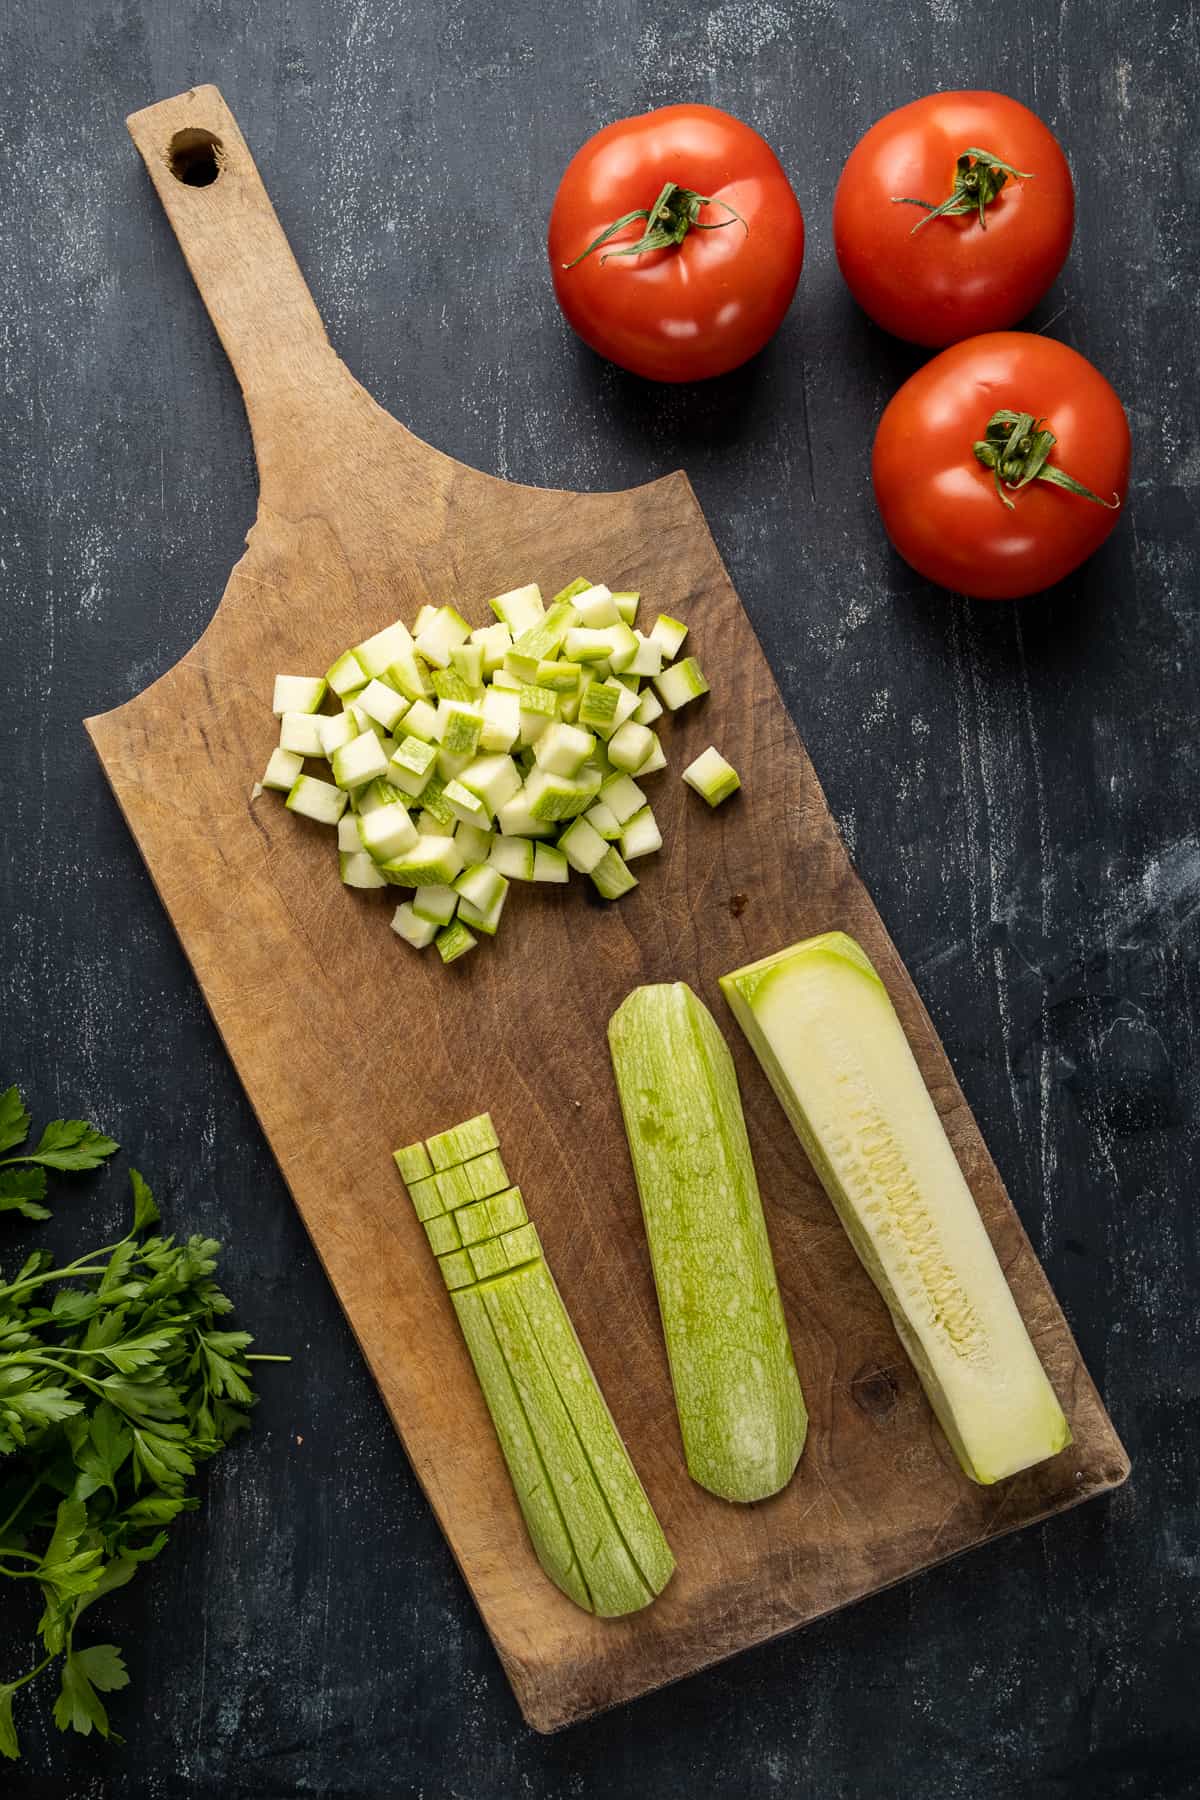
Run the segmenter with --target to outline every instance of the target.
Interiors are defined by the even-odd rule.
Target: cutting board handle
[[[299,423],[314,410],[318,394],[323,414],[339,389],[348,397],[361,391],[330,346],[322,322],[234,116],[216,86],[204,85],[136,112],[127,119],[128,130],[145,163],[201,295],[242,387],[263,475],[263,447],[274,434],[265,427]]]

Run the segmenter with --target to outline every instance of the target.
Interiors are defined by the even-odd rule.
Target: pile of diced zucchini
[[[394,913],[393,930],[416,948],[434,944],[447,964],[497,932],[512,882],[567,882],[572,869],[588,876],[604,899],[616,899],[638,884],[629,864],[661,847],[662,837],[640,782],[667,765],[654,723],[709,691],[695,657],[680,657],[687,625],[661,614],[645,635],[636,626],[639,597],[579,578],[545,604],[535,583],[491,600],[497,623],[474,630],[452,606],[423,606],[411,631],[398,621],[341,655],[322,679],[279,675],[273,695],[281,736],[261,785],[286,793],[289,810],[336,829],[341,879],[348,887],[412,889]],[[307,758],[322,758],[328,768],[319,776],[304,771]]]

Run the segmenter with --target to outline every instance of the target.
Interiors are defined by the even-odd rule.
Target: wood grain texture
[[[531,1723],[545,1731],[685,1674],[1122,1481],[1129,1467],[913,986],[862,885],[685,478],[676,475],[624,493],[579,495],[502,483],[430,449],[378,408],[333,354],[237,128],[215,89],[203,87],[134,116],[129,124],[244,390],[260,472],[259,514],[212,623],[184,660],[133,702],[87,722],[108,776],[318,1251]],[[744,774],[746,793],[712,814],[668,774],[655,795],[666,847],[619,906],[592,905],[581,891],[515,893],[501,938],[450,970],[393,943],[384,906],[340,889],[326,836],[249,789],[274,739],[268,693],[275,670],[318,671],[343,647],[426,601],[452,600],[481,623],[483,596],[532,578],[551,591],[578,572],[644,590],[649,606],[687,618],[714,695],[676,720],[665,739],[674,772],[714,740]],[[881,970],[1076,1438],[1071,1451],[993,1490],[972,1488],[939,1436],[887,1320],[754,1062],[717,999],[716,976],[746,960],[833,925],[852,931]],[[731,1508],[694,1488],[683,1467],[643,1236],[604,1044],[606,1018],[635,983],[686,978],[730,1029],[812,1429],[798,1476],[781,1497],[753,1509]],[[389,1169],[390,1148],[488,1106],[590,1356],[680,1563],[676,1578],[655,1607],[629,1621],[596,1621],[569,1605],[538,1572],[437,1273]],[[171,173],[170,141],[200,126],[220,139],[218,180],[193,188]]]

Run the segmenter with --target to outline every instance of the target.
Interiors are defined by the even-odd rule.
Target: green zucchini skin
[[[689,1474],[702,1488],[730,1501],[753,1502],[775,1494],[791,1480],[805,1443],[807,1415],[784,1316],[735,1074],[728,1048],[708,1010],[684,982],[640,987],[628,996],[609,1023],[609,1045],[642,1208]]]

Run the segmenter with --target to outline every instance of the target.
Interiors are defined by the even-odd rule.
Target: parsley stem
[[[12,1693],[32,1681],[46,1669],[55,1659],[55,1654],[51,1653],[32,1669],[23,1676],[11,1682],[2,1685]]]

